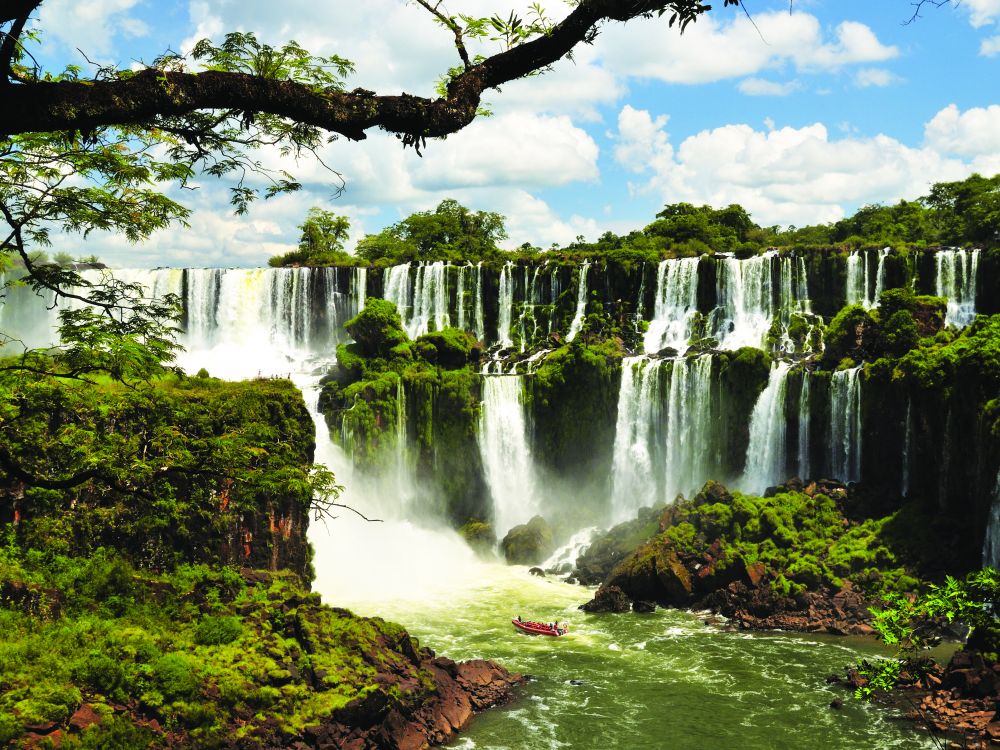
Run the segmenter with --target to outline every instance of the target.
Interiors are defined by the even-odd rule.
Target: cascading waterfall
[[[876,281],[874,295],[870,302],[871,307],[875,306],[878,302],[881,295],[885,290],[885,261],[890,252],[890,248],[886,247],[880,251],[877,264]]]
[[[493,501],[494,525],[498,538],[502,538],[513,526],[527,521],[539,511],[535,492],[536,478],[528,440],[527,419],[525,412],[522,376],[512,375],[492,375],[483,373],[483,402],[479,425],[478,441],[487,481]]]
[[[395,304],[402,320],[407,321],[411,316],[412,302],[410,278],[411,265],[407,263],[386,268],[383,275],[383,295],[385,299]]]
[[[860,482],[861,474],[862,422],[861,405],[861,384],[860,377],[861,365],[853,368],[836,372],[832,376],[830,390],[831,396],[830,421],[831,473],[833,477],[844,482]]]
[[[413,295],[412,315],[402,321],[410,339],[414,339],[432,330],[441,330],[449,325],[450,319],[448,308],[447,281],[447,264],[441,261],[421,264],[416,270]]]
[[[869,309],[875,307],[884,289],[885,279],[885,261],[890,252],[890,248],[885,247],[878,254],[874,285],[871,280],[869,255],[868,251],[852,250],[847,260],[847,293],[846,298],[847,304],[857,304]]]
[[[983,545],[982,560],[983,567],[989,567],[1000,570],[1000,472],[998,472],[993,491],[992,505]]]
[[[187,317],[187,337],[191,343],[206,348],[211,346],[213,335],[217,327],[215,315],[219,305],[219,297],[221,289],[221,281],[224,271],[220,269],[189,269],[187,273],[187,296],[185,302]]]
[[[478,340],[485,341],[485,324],[482,288],[482,262],[480,261],[477,265],[475,295],[474,306],[474,317],[475,333]]]
[[[350,295],[354,301],[355,305],[355,309],[358,313],[363,310],[365,306],[367,297],[367,268],[363,267],[356,267],[353,271],[352,281],[350,289]]]
[[[511,328],[513,316],[514,293],[513,288],[513,262],[508,261],[501,270],[499,278],[498,323],[498,343],[501,348],[507,348],[512,346]]]
[[[622,363],[622,379],[619,395],[612,471],[613,493],[612,507],[613,523],[633,518],[638,508],[656,506],[660,500],[657,480],[662,464],[662,448],[658,439],[661,416],[661,374],[664,370],[660,362],[642,357],[626,357]]]
[[[711,403],[712,369],[713,363],[711,354],[693,358],[682,358],[671,360],[666,415],[664,500],[671,503],[678,494],[688,494],[697,490],[705,480],[711,476],[712,418]]]
[[[763,347],[774,314],[772,262],[776,255],[776,251],[769,251],[760,255],[741,260],[733,257],[724,258],[718,268],[717,294],[719,307],[714,311],[713,335],[719,342],[720,348],[733,350],[744,346]]]
[[[743,488],[748,492],[761,493],[769,486],[777,484],[785,478],[786,438],[785,406],[788,374],[791,368],[791,363],[779,361],[772,364],[767,385],[758,398],[751,415],[749,440],[742,483]]]
[[[472,268],[471,264],[466,264],[458,268],[456,287],[456,307],[457,327],[461,330],[465,330],[467,317],[466,312],[466,276],[471,272]]]
[[[652,354],[669,347],[683,353],[691,336],[691,323],[697,312],[698,272],[700,257],[661,261],[658,266],[653,318],[650,322],[644,338],[645,352]]]
[[[974,320],[976,313],[976,294],[977,278],[980,250],[950,249],[940,251],[935,254],[936,272],[936,295],[947,298],[946,324],[950,326],[965,327]]]
[[[384,275],[384,297],[395,304],[400,314],[404,328],[411,340],[432,330],[440,330],[450,324],[447,288],[447,264],[439,261],[432,263],[420,263],[413,271],[411,284],[411,264],[398,265],[386,269]]]
[[[576,311],[567,336],[567,341],[573,341],[580,332],[583,325],[586,311],[588,291],[587,280],[590,264],[590,260],[584,260],[579,271],[579,278]]]
[[[811,375],[809,370],[803,370],[799,402],[798,425],[798,474],[801,479],[806,480],[810,477],[810,441],[811,419],[810,387]]]

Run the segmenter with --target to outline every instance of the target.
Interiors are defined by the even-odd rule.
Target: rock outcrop
[[[540,516],[535,516],[527,523],[513,527],[502,540],[501,545],[505,558],[509,564],[534,565],[540,564],[555,551],[554,534],[548,523]]]

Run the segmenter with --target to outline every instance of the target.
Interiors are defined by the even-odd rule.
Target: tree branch
[[[18,113],[0,127],[4,136],[32,132],[71,131],[90,132],[102,127],[120,125],[153,125],[157,117],[186,115],[201,110],[233,109],[251,113],[267,113],[336,133],[353,140],[364,140],[367,130],[378,127],[401,136],[405,145],[418,145],[423,139],[448,135],[462,129],[475,118],[483,92],[542,69],[565,57],[578,43],[592,40],[599,24],[608,21],[622,22],[659,13],[672,13],[671,21],[682,27],[711,7],[696,0],[582,0],[563,21],[555,25],[548,33],[472,65],[450,82],[447,97],[435,100],[408,95],[382,96],[359,89],[349,92],[327,91],[294,81],[270,79],[245,73],[208,71],[196,74],[152,69],[112,81],[42,81],[13,86],[0,93],[0,111]],[[724,5],[735,4],[735,0],[724,0]]]
[[[2,45],[0,45],[0,87],[9,87],[12,83],[12,67],[21,35],[30,15],[30,11],[15,20],[10,30],[5,33]]]
[[[453,18],[443,13],[439,10],[440,2],[432,6],[427,0],[414,0],[420,5],[433,15],[446,27],[452,31],[455,39],[455,45],[459,55],[466,69],[472,67],[471,61],[464,43],[464,35],[460,26],[455,22]]]

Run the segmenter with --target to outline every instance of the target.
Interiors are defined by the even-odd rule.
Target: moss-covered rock
[[[508,563],[522,565],[531,565],[541,563],[555,551],[554,532],[542,516],[535,516],[527,523],[513,527],[501,541],[501,548]]]

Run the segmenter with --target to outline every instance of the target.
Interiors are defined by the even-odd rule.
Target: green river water
[[[886,653],[873,640],[778,633],[747,634],[705,625],[697,614],[666,610],[647,615],[588,615],[576,609],[593,594],[589,589],[529,575],[526,568],[479,561],[451,534],[420,529],[407,524],[365,524],[340,518],[329,530],[314,531],[318,589],[328,603],[403,623],[426,646],[453,659],[490,658],[533,678],[513,704],[481,714],[449,747],[476,750],[572,748],[576,750],[723,748],[933,748],[931,740],[883,708],[859,704],[845,689],[825,684],[825,677],[864,656]],[[533,637],[515,632],[509,620],[518,614],[527,619],[571,621],[573,631],[564,638]],[[840,711],[829,707],[835,698],[844,699]]]

